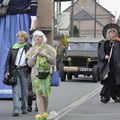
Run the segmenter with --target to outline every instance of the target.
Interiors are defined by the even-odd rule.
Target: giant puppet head
[[[120,37],[120,26],[116,25],[118,24],[111,23],[106,25],[105,25],[102,32],[104,38],[110,40],[114,40],[116,38]]]

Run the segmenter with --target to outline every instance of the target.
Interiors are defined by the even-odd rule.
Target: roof
[[[115,17],[112,13],[105,8],[97,2],[96,1],[97,5],[98,6],[99,6],[103,9],[110,15],[113,17]],[[69,7],[64,10],[65,13],[70,7],[71,9],[71,4]],[[76,3],[80,0],[77,0],[73,3],[76,4],[78,4]],[[94,1],[96,0],[92,0]]]
[[[83,10],[81,10],[81,11],[77,13],[77,14],[73,16],[73,20],[95,20],[95,18],[88,13],[87,11]],[[100,23],[96,18],[96,22],[103,27],[104,25],[101,23]]]
[[[68,38],[68,42],[77,42],[75,43],[80,42],[85,42],[89,43],[90,42],[98,42],[102,40],[104,38],[90,38],[86,37],[82,38],[76,37],[70,37],[72,38]]]
[[[77,14],[73,16],[73,20],[94,20],[94,19],[87,11],[83,10],[81,10],[81,11],[77,13]]]

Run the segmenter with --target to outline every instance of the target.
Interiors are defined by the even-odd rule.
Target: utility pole
[[[71,0],[71,10],[70,23],[70,36],[73,37],[74,33],[74,28],[73,21],[74,9],[74,0]]]
[[[59,21],[59,17],[61,13],[61,1],[60,0],[56,0],[57,4],[56,7],[56,11],[57,15],[56,13],[57,19],[57,35],[59,35],[59,26],[58,28]]]
[[[96,38],[96,12],[97,8],[96,10],[97,4],[96,0],[95,1],[95,12],[94,25],[94,38]]]

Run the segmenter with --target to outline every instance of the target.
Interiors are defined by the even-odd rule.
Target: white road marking
[[[71,113],[67,115],[72,116],[81,116],[79,115],[86,116],[120,116],[120,114],[71,114]]]
[[[59,111],[58,112],[59,116],[55,119],[53,120],[58,120],[69,112],[74,109],[78,106],[82,104],[94,96],[98,93],[100,92],[101,88],[100,86],[99,88],[95,89],[95,90],[88,94],[76,101],[69,105],[65,107]]]

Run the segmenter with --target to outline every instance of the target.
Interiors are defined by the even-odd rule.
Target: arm
[[[48,51],[46,58],[49,64],[50,63],[52,65],[56,63],[56,52],[55,48],[51,47],[53,46],[47,45]]]
[[[9,72],[11,60],[11,54],[12,48],[10,48],[6,59],[5,70],[7,72]]]
[[[8,77],[10,74],[9,70],[10,70],[11,57],[11,52],[12,48],[10,48],[6,59],[5,70],[5,75],[7,80],[8,78]]]
[[[114,38],[112,38],[113,41],[117,41],[120,42],[120,38],[118,37]]]
[[[27,63],[29,67],[33,67],[36,61],[36,59],[37,55],[33,52],[36,50],[32,47],[31,47],[26,54]]]
[[[103,41],[98,49],[98,62],[101,62],[105,60],[105,54],[104,47],[105,41],[104,43]]]

